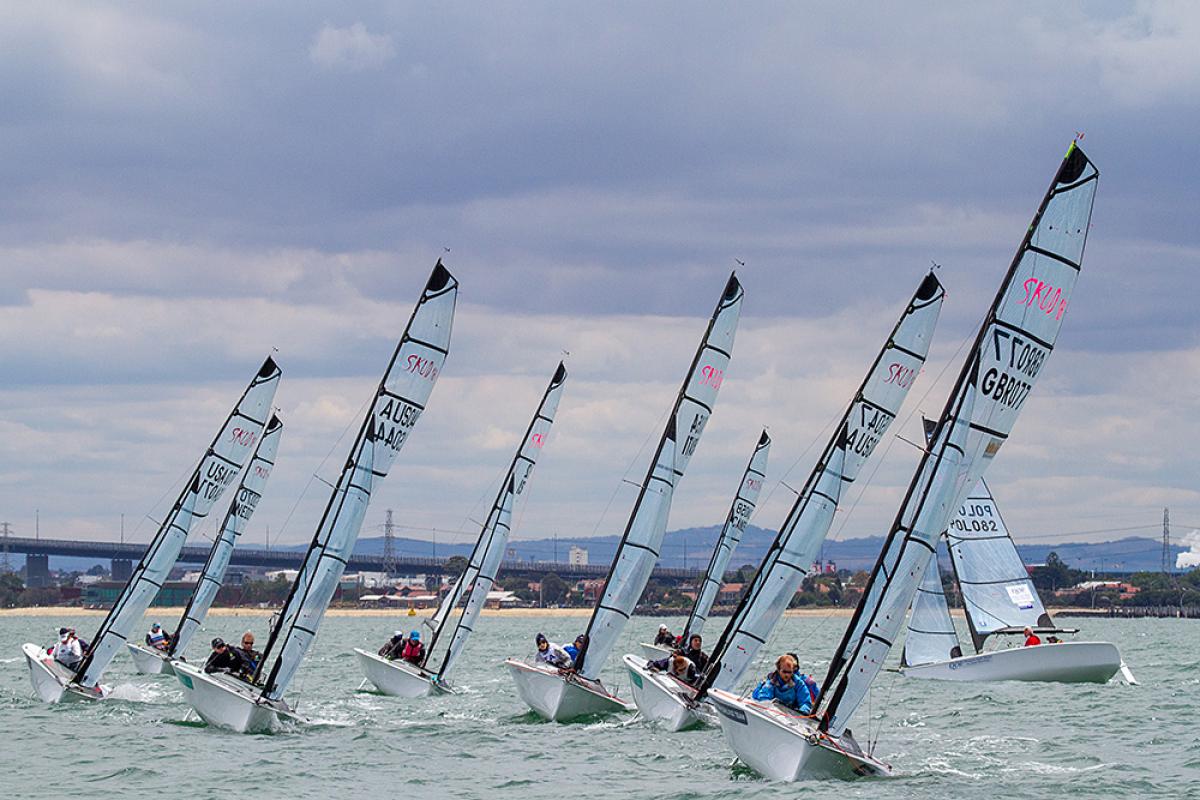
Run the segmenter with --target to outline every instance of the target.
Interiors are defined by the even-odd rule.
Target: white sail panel
[[[92,641],[92,647],[76,674],[76,681],[87,688],[96,686],[112,659],[125,643],[166,580],[194,523],[206,517],[227,486],[234,481],[260,438],[282,373],[273,359],[268,357],[221,428],[154,537],[120,596]]]
[[[362,425],[315,534],[288,599],[267,643],[256,680],[265,677],[263,696],[271,701],[281,698],[316,635],[316,631],[355,544],[374,484],[385,476],[424,409],[448,354],[458,283],[438,261],[377,390],[373,405]]]
[[[511,532],[511,519],[516,498],[525,490],[539,455],[549,436],[563,392],[567,373],[564,365],[560,362],[515,456],[464,572],[456,583],[453,595],[460,598],[465,588],[470,587],[470,594],[465,608],[455,627],[443,661],[436,672],[443,679],[467,642],[499,571]],[[442,628],[439,623],[429,649],[431,655],[440,637]],[[438,615],[448,614],[451,607],[443,603]]]
[[[931,554],[930,561],[917,592],[910,616],[902,657],[902,665],[911,666],[944,661],[961,655],[959,641],[949,611],[937,563],[937,554]]]
[[[833,661],[822,692],[827,730],[837,736],[867,693],[903,623],[904,614],[922,578],[937,537],[947,528],[952,513],[963,503],[1005,441],[1056,340],[1079,270],[1099,173],[1074,143],[1062,162],[989,311],[933,435],[933,444],[923,457],[862,598]]]
[[[660,551],[668,520],[673,492],[693,454],[710,415],[730,361],[744,293],[735,275],[731,275],[688,372],[650,466],[610,569],[603,594],[598,600],[587,630],[588,643],[577,667],[584,677],[596,679],[645,588]]]
[[[693,635],[702,634],[706,621],[720,589],[733,552],[739,543],[745,528],[753,514],[764,482],[771,441],[768,432],[763,430],[751,457],[714,550],[699,592],[685,627],[684,638],[685,644]]]
[[[958,511],[947,531],[951,557],[976,651],[980,650],[986,637],[1000,629],[1054,626],[1007,530],[994,499],[985,481],[981,479]]]
[[[273,415],[269,421],[254,453],[243,474],[242,480],[227,511],[218,536],[214,542],[193,593],[177,627],[168,652],[171,657],[182,658],[193,636],[200,628],[222,584],[238,538],[244,531],[263,493],[274,464],[283,428],[281,420]]]
[[[837,504],[894,420],[923,366],[944,298],[944,289],[931,271],[922,280],[859,387],[758,570],[755,577],[713,651],[712,664],[706,683],[732,692],[765,643],[813,564],[830,528]]]

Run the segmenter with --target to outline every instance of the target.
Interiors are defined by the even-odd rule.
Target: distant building
[[[568,555],[568,563],[573,566],[586,566],[589,562],[587,549],[573,545],[569,548]]]

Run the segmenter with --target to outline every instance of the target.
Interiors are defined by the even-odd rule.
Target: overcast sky
[[[893,432],[917,440],[916,410],[938,414],[971,336],[1075,131],[1102,173],[1083,272],[1055,354],[989,478],[1014,535],[1026,542],[1155,534],[1165,504],[1183,532],[1199,525],[1196,380],[1200,370],[1197,321],[1200,9],[1191,4],[790,4],[227,3],[191,8],[153,4],[5,4],[0,32],[0,327],[6,368],[0,392],[0,517],[30,536],[38,510],[43,536],[115,538],[123,512],[129,538],[145,541],[260,360],[275,346],[284,377],[276,400],[286,425],[276,470],[247,538],[297,544],[310,538],[328,488],[350,442],[341,436],[357,419],[438,256],[462,282],[451,355],[426,413],[375,500],[363,535],[375,535],[389,506],[406,535],[468,542],[562,351],[571,370],[559,417],[519,518],[518,538],[620,533],[652,445],[735,258],[747,293],[734,358],[713,418],[673,504],[671,528],[721,523],[762,425],[776,441],[756,525],[777,527],[793,497],[777,480],[801,485],[825,436],[932,260],[948,292],[930,360]],[[891,438],[864,474],[877,473],[833,528],[843,538],[886,531],[916,463],[917,450]]]

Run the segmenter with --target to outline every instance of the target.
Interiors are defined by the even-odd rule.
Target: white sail
[[[468,565],[443,603],[434,619],[442,621],[436,625],[429,649],[430,655],[438,643],[447,617],[469,586],[470,592],[466,606],[455,627],[443,659],[436,673],[443,680],[468,640],[498,573],[507,545],[511,529],[512,510],[516,499],[525,489],[537,459],[549,435],[563,391],[567,373],[564,365],[560,363],[524,436],[469,560]]]
[[[1099,173],[1079,148],[1072,144],[1035,216],[995,298],[917,470],[855,614],[834,657],[822,689],[823,727],[838,736],[865,696],[896,637],[940,535],[1001,448],[1053,348],[1079,272]]]
[[[195,588],[177,627],[168,652],[171,658],[182,658],[193,636],[200,628],[222,584],[238,538],[244,531],[262,495],[274,465],[283,426],[280,419],[273,415],[269,421],[231,502]]]
[[[933,553],[916,595],[910,617],[901,661],[905,667],[944,661],[961,656],[959,641],[949,611],[937,563],[937,554]]]
[[[640,491],[587,630],[588,641],[577,668],[584,678],[596,680],[643,591],[659,555],[666,529],[674,488],[690,461],[713,407],[731,357],[744,292],[735,275],[731,275],[683,384]]]
[[[855,479],[899,411],[925,361],[945,293],[932,271],[923,279],[871,367],[817,463],[714,650],[706,685],[732,692],[779,621],[811,567],[830,528],[840,498]]]
[[[685,627],[683,641],[687,642],[691,636],[701,634],[721,586],[732,555],[754,511],[764,482],[771,441],[768,433],[764,429],[748,464],[713,552],[699,592]]]
[[[980,651],[987,636],[1002,630],[1021,630],[1026,626],[1038,629],[1054,629],[1054,623],[1046,610],[1000,514],[992,493],[982,478],[961,507],[947,530],[950,553],[975,649]]]
[[[164,583],[180,552],[194,523],[206,517],[227,486],[234,481],[259,440],[270,411],[281,373],[273,359],[268,357],[250,383],[189,479],[93,640],[91,649],[76,673],[76,682],[86,687],[95,687],[112,659],[125,643]]]
[[[424,409],[448,354],[458,283],[438,261],[377,390],[372,407],[366,415],[280,617],[272,631],[255,679],[263,681],[262,697],[272,701],[281,699],[316,635],[320,623],[355,545],[375,481],[385,477]]]

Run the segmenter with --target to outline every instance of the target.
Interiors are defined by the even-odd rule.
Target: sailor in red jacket
[[[419,666],[422,662],[424,658],[425,652],[424,646],[420,640],[420,633],[417,629],[410,633],[409,639],[405,642],[400,658],[408,662]]]
[[[1034,634],[1032,628],[1026,627],[1023,632],[1026,637],[1024,644],[1025,647],[1039,645],[1042,643],[1039,637]]]

